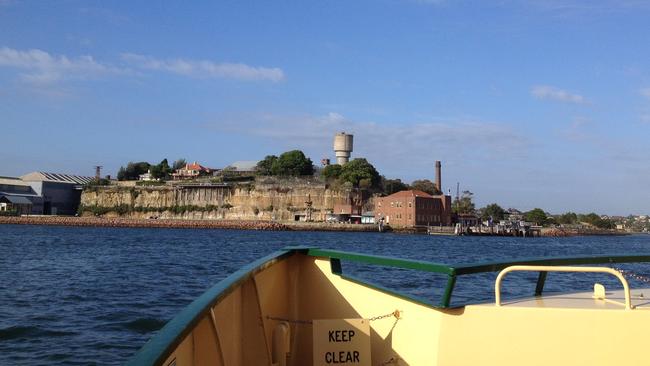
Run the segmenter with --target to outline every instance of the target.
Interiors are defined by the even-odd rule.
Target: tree
[[[177,170],[185,167],[186,165],[187,164],[185,159],[183,158],[181,158],[175,161],[174,162],[172,166],[172,171],[176,171]]]
[[[342,172],[342,166],[337,164],[331,164],[333,165],[328,165],[324,167],[321,171],[321,175],[324,179],[329,180],[338,179],[340,176]]]
[[[410,188],[408,184],[403,183],[400,179],[387,179],[381,175],[380,179],[380,183],[381,189],[383,194],[388,195],[401,191],[406,190]]]
[[[273,175],[288,176],[302,176],[313,175],[313,162],[309,158],[305,156],[303,152],[299,150],[293,150],[281,154],[272,164],[271,171]]]
[[[572,212],[568,212],[561,215],[557,218],[557,222],[561,224],[575,224],[578,222],[578,218],[576,214]]]
[[[540,208],[534,208],[533,210],[529,211],[524,214],[524,219],[529,222],[535,223],[538,225],[545,225],[547,222],[547,214]]]
[[[122,166],[121,166],[118,171],[117,175],[117,179],[120,181],[126,180],[126,169]]]
[[[340,180],[351,183],[354,187],[359,187],[360,181],[366,179],[368,180],[363,184],[369,188],[374,188],[379,186],[380,180],[379,174],[372,164],[371,164],[364,158],[357,158],[342,166],[342,170],[340,176]]]
[[[157,165],[151,165],[150,170],[152,178],[160,180],[164,180],[168,178],[171,174],[172,170],[168,163],[167,159],[165,158]]]
[[[584,222],[602,229],[611,229],[615,227],[615,224],[610,220],[601,218],[598,214],[594,213],[590,213],[586,215],[579,215],[578,217],[581,222]]]
[[[486,220],[491,217],[493,221],[499,221],[504,219],[506,211],[496,203],[492,203],[481,209],[481,216],[482,220]]]
[[[432,195],[437,195],[441,194],[441,193],[433,182],[427,179],[423,179],[419,180],[416,180],[411,183],[411,189],[419,190],[428,193]]]
[[[278,157],[274,155],[267,155],[264,159],[258,162],[256,166],[256,171],[258,175],[268,176],[273,174],[272,172],[273,164],[277,161]]]
[[[145,173],[150,169],[150,164],[146,162],[136,162],[138,163],[129,162],[126,167],[120,167],[118,174],[118,180],[136,180],[140,177],[138,176]]]
[[[460,198],[455,200],[452,205],[452,212],[459,214],[474,214],[475,210],[475,206],[472,201],[473,193],[467,190],[462,192]]]

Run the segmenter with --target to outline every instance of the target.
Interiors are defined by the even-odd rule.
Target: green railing
[[[650,254],[636,255],[619,255],[571,257],[541,258],[520,259],[511,261],[497,262],[491,262],[457,265],[449,265],[416,260],[411,260],[382,256],[369,255],[351,252],[313,248],[286,248],[301,251],[310,256],[330,258],[332,273],[343,275],[342,260],[384,266],[435,273],[447,276],[447,281],[443,295],[437,306],[441,308],[449,308],[456,281],[458,276],[499,271],[511,266],[519,265],[558,266],[598,264],[631,263],[650,262]],[[547,275],[546,271],[540,271],[538,277],[535,292],[535,296],[540,296],[543,291]],[[353,277],[352,279],[377,287]]]
[[[457,276],[498,271],[513,265],[572,265],[650,262],[650,255],[623,255],[601,256],[569,257],[538,259],[540,258],[502,262],[495,262],[464,265],[448,265],[416,260],[410,260],[340,251],[305,247],[288,247],[248,264],[215,285],[181,311],[147,342],[126,365],[159,365],[170,355],[173,350],[203,317],[207,315],[212,307],[228,294],[257,273],[277,262],[297,253],[329,259],[332,272],[381,290],[389,292],[401,297],[432,305],[427,301],[416,299],[343,274],[342,260],[384,266],[429,272],[447,276],[447,282],[443,296],[437,307],[445,308],[449,307]],[[546,272],[540,272],[535,293],[541,295],[546,277]]]

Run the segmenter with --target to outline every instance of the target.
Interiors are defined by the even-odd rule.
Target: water
[[[213,230],[84,228],[0,225],[0,364],[13,365],[53,364],[60,365],[122,364],[177,312],[208,288],[246,263],[287,245],[307,245],[447,263],[466,263],[526,257],[620,253],[632,254],[650,253],[650,236],[563,238],[432,237],[428,236],[369,233],[271,232]],[[397,290],[434,301],[438,301],[444,279],[430,274],[344,263],[344,271]],[[493,301],[492,291],[495,274],[488,274],[459,279],[455,295],[456,303]],[[615,281],[601,275],[594,276],[561,274],[549,276],[548,290],[589,290],[595,280],[615,287]],[[534,275],[514,274],[503,284],[505,296],[531,295],[534,287]],[[623,266],[646,275],[650,274],[650,265]],[[631,281],[632,287],[643,285]]]

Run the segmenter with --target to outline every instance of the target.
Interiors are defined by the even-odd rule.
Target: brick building
[[[433,196],[425,192],[417,190],[404,190],[385,197],[380,197],[375,200],[375,221],[378,222],[383,219],[385,223],[395,227],[416,227],[446,225],[451,225],[451,197],[446,195],[437,195]]]

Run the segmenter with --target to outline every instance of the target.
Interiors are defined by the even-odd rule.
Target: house
[[[203,166],[199,164],[195,161],[196,162],[186,164],[185,167],[176,170],[172,175],[173,180],[181,180],[194,179],[204,175],[211,175],[212,169]]]
[[[383,222],[394,227],[418,227],[444,225],[451,225],[451,197],[447,195],[436,195],[434,196],[419,190],[404,190],[385,197],[380,197],[376,199],[375,206],[375,222]]]
[[[151,169],[150,169],[146,172],[148,173],[140,174],[139,176],[139,180],[142,181],[157,181],[160,179],[153,178],[152,174],[151,173]]]

